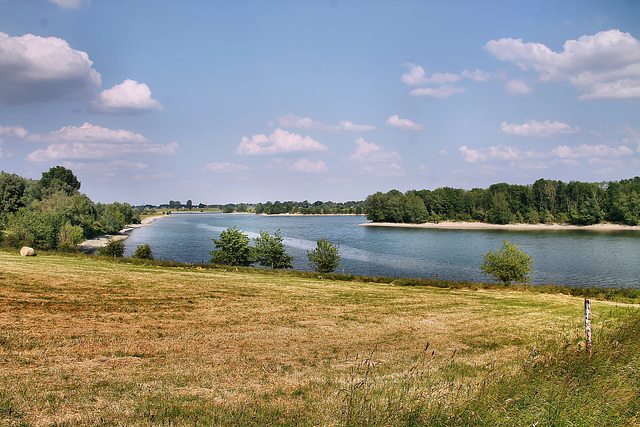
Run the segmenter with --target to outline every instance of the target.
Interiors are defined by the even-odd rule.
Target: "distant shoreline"
[[[362,226],[381,227],[408,228],[437,229],[464,230],[501,230],[524,231],[541,231],[582,230],[608,232],[611,231],[640,231],[640,226],[632,226],[606,223],[583,226],[564,224],[491,224],[479,222],[464,222],[444,221],[439,223],[430,222],[417,224],[401,223],[377,222],[371,222],[358,224]]]
[[[91,239],[86,240],[79,245],[79,251],[86,253],[93,253],[98,249],[107,245],[110,240],[126,240],[130,235],[129,233],[133,230],[141,227],[150,226],[158,219],[170,216],[171,215],[158,215],[149,217],[142,220],[140,224],[133,224],[125,226],[122,230],[115,234],[104,235]]]

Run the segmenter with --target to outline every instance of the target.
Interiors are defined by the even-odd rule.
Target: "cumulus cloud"
[[[34,162],[40,162],[52,160],[73,159],[109,159],[134,154],[176,154],[179,149],[178,143],[172,142],[166,145],[152,143],[142,135],[125,130],[115,130],[86,123],[79,127],[68,126],[47,134],[33,134],[28,136],[26,140],[36,143],[48,143],[47,148],[34,151],[27,156],[27,160]]]
[[[634,150],[628,146],[622,145],[615,147],[604,145],[591,145],[583,144],[578,146],[571,146],[565,145],[557,146],[547,152],[524,151],[514,147],[500,145],[477,149],[471,149],[466,146],[459,147],[459,151],[462,155],[465,161],[470,163],[502,161],[517,161],[520,168],[539,168],[548,167],[550,161],[568,165],[576,166],[580,165],[579,159],[587,159],[589,163],[600,162],[617,157],[635,155]],[[541,159],[545,159],[545,162],[540,162]]]
[[[450,85],[443,85],[436,88],[421,88],[415,89],[410,92],[410,95],[418,97],[426,96],[440,98],[446,98],[451,96],[457,93],[463,93],[467,90],[464,88],[455,87]]]
[[[101,92],[97,100],[92,101],[90,111],[94,113],[121,114],[141,114],[153,110],[161,109],[162,105],[156,100],[151,97],[151,91],[147,85],[133,80],[127,79],[122,83],[111,88]]]
[[[512,95],[530,94],[533,90],[527,83],[521,80],[510,80],[506,85],[506,93]]]
[[[401,160],[401,156],[395,151],[384,151],[382,146],[367,142],[362,138],[358,138],[356,141],[356,151],[350,158],[354,160],[369,162],[396,162]]]
[[[139,171],[148,169],[148,164],[141,162],[134,162],[123,160],[112,160],[112,161],[93,163],[69,161],[63,162],[63,165],[67,168],[76,171],[84,171],[96,173],[112,173],[115,171]]]
[[[555,52],[542,43],[525,43],[520,39],[505,38],[487,42],[485,48],[495,55],[498,59],[515,63],[524,70],[532,69],[538,72],[542,81],[568,81],[579,90],[585,93],[579,99],[586,100],[601,98],[640,98],[640,41],[629,34],[615,29],[598,33],[592,36],[585,35],[575,40],[565,41],[563,52]]]
[[[18,37],[11,37],[4,33],[0,32],[0,103],[9,104],[20,104],[57,99],[79,94],[86,95],[101,86],[101,75],[92,68],[93,63],[85,52],[72,49],[65,40],[54,37],[45,38],[29,34]]]
[[[408,119],[402,119],[397,115],[392,115],[386,122],[387,125],[401,129],[406,130],[420,130],[424,129],[424,127]]]
[[[410,67],[409,71],[401,76],[401,81],[410,86],[438,86],[436,87],[425,87],[413,89],[410,93],[411,96],[422,96],[442,98],[446,98],[458,93],[462,93],[467,90],[464,88],[453,86],[454,83],[458,82],[464,77],[479,82],[483,82],[491,79],[491,74],[478,69],[474,71],[464,70],[461,76],[450,73],[435,73],[428,77],[422,66],[410,63],[404,65]]]
[[[439,85],[443,84],[454,83],[460,80],[460,76],[450,73],[436,73],[429,77],[427,77],[426,73],[422,66],[411,63],[404,64],[409,67],[409,71],[401,76],[401,81],[410,86],[424,85],[435,84]]]
[[[67,8],[77,8],[85,1],[83,0],[48,0],[51,2],[57,4],[62,7]]]
[[[469,71],[467,70],[463,71],[462,76],[473,80],[479,82],[483,82],[487,81],[491,78],[491,74],[486,72],[481,71],[480,69],[476,69],[475,71]]]
[[[328,148],[321,143],[307,136],[303,136],[280,129],[276,129],[271,135],[267,136],[262,134],[252,136],[250,139],[244,136],[237,149],[238,154],[245,155],[267,155],[281,153],[308,151],[324,151]]]
[[[503,145],[489,147],[478,149],[469,149],[466,145],[459,148],[459,151],[462,155],[465,161],[471,163],[493,161],[511,161],[527,159],[539,156],[539,155],[531,151],[522,151],[517,148]]]
[[[534,120],[526,120],[526,122],[522,124],[515,124],[504,122],[502,122],[500,130],[505,134],[515,136],[525,136],[546,137],[561,134],[570,134],[579,133],[580,129],[576,127],[574,128],[567,124],[556,121],[552,122],[548,120],[541,122]]]
[[[279,126],[281,127],[296,128],[308,130],[315,129],[330,132],[363,132],[375,130],[377,128],[372,125],[359,125],[347,120],[340,121],[337,126],[330,125],[317,121],[315,121],[310,118],[303,118],[290,113],[278,119]]]
[[[16,126],[8,126],[6,127],[0,126],[0,142],[2,142],[4,137],[11,137],[24,138],[28,135],[28,131],[22,127]]]
[[[404,176],[406,173],[403,167],[396,163],[390,163],[392,164],[378,165],[366,165],[362,167],[362,171],[381,177]]]
[[[303,158],[290,166],[289,170],[293,172],[310,173],[310,174],[319,173],[323,173],[328,171],[326,164],[321,160],[315,161],[317,162],[312,162],[307,159]]]
[[[235,164],[227,162],[215,162],[205,165],[204,170],[207,171],[221,173],[238,173],[243,172],[249,170],[248,166],[240,164]]]
[[[597,158],[626,156],[634,154],[634,150],[626,146],[622,145],[617,147],[613,147],[605,145],[588,145],[584,144],[576,147],[570,147],[566,145],[558,146],[552,150],[552,154],[557,157],[567,159],[586,158],[590,157]]]

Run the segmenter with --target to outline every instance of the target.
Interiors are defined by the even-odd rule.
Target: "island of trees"
[[[364,204],[364,212],[368,219],[374,222],[415,223],[449,221],[475,221],[496,224],[523,223],[564,223],[578,225],[590,225],[606,221],[619,224],[636,225],[640,224],[640,176],[629,179],[596,183],[587,183],[576,181],[565,183],[561,181],[542,179],[536,181],[531,185],[513,185],[505,183],[495,184],[486,189],[477,188],[467,190],[445,187],[432,190],[411,190],[404,193],[397,190],[392,190],[386,193],[378,192],[367,197]]]

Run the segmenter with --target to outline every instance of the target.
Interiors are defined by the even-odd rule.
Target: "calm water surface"
[[[170,217],[156,220],[153,226],[136,229],[126,241],[126,256],[133,254],[137,245],[150,244],[156,259],[193,263],[209,262],[214,245],[213,239],[226,229],[235,226],[254,239],[262,229],[272,234],[280,228],[288,254],[295,257],[294,268],[298,270],[310,270],[306,254],[315,248],[317,239],[326,236],[332,243],[339,243],[342,254],[340,272],[371,276],[438,278],[445,280],[490,281],[479,272],[483,252],[500,248],[504,238],[519,246],[534,258],[532,284],[551,284],[588,287],[640,288],[640,235],[637,231],[603,232],[577,231],[537,231],[409,229],[358,226],[367,220],[362,216],[273,216],[208,213],[176,213]]]

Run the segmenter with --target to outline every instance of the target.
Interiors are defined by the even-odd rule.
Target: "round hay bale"
[[[35,252],[33,248],[24,246],[20,250],[20,255],[23,256],[34,256],[35,254]]]

